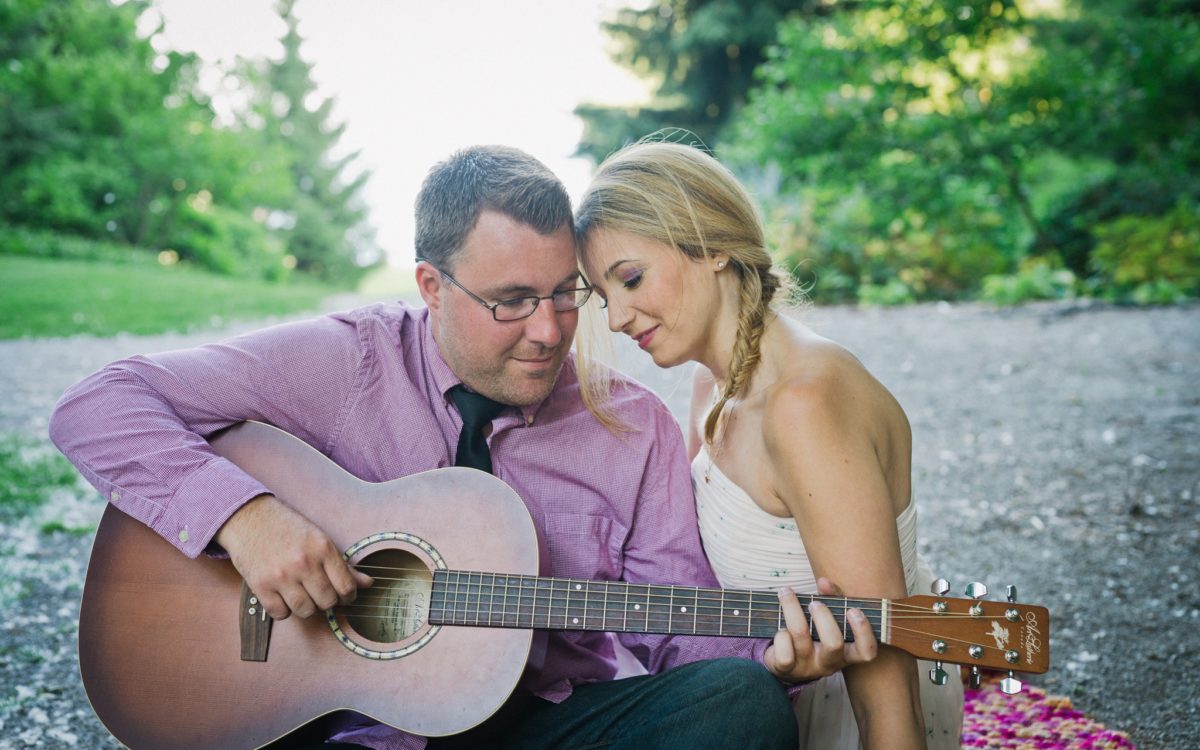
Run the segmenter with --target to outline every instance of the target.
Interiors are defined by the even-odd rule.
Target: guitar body
[[[521,676],[530,653],[533,631],[519,628],[436,627],[416,617],[405,622],[377,625],[378,618],[350,619],[344,614],[269,622],[243,593],[242,579],[228,560],[189,559],[147,527],[109,506],[99,525],[87,574],[80,615],[79,653],[84,687],[97,715],[117,739],[131,748],[242,748],[263,746],[317,718],[341,709],[350,709],[415,734],[437,736],[457,733],[484,721],[505,702]],[[368,571],[381,564],[405,571],[398,577],[377,574],[376,589],[360,591],[359,602],[384,608],[389,598],[405,598],[416,612],[423,612],[429,570],[441,567],[530,575],[539,574],[538,537],[523,502],[506,484],[488,474],[466,469],[441,469],[380,484],[360,482],[300,440],[259,422],[234,426],[212,442],[215,448],[325,530],[337,545]],[[243,660],[246,628],[270,635],[265,661]]]

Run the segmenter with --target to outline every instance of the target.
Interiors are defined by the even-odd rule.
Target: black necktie
[[[499,412],[505,408],[505,404],[500,403],[486,397],[466,390],[462,385],[452,387],[449,394],[459,411],[463,421],[455,458],[455,465],[474,468],[491,473],[492,465],[488,446],[483,430]]]

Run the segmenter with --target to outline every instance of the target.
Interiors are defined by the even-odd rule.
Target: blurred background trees
[[[631,109],[582,106],[576,111],[587,123],[579,151],[596,159],[656,129],[680,127],[693,131],[745,179],[762,203],[775,251],[820,301],[890,302],[982,296],[1000,302],[1089,294],[1138,302],[1170,302],[1200,294],[1200,3],[1193,0],[909,0],[902,2],[754,2],[750,0],[662,0],[619,11],[607,28],[619,45],[616,59],[657,82],[655,100]]]
[[[115,259],[151,252],[165,265],[182,260],[224,274],[283,279],[294,269],[342,284],[355,280],[382,255],[374,245],[359,192],[369,175],[346,176],[354,155],[335,157],[340,128],[330,122],[331,101],[318,101],[301,49],[291,0],[280,2],[278,10],[288,26],[281,60],[249,63],[228,74],[249,103],[228,122],[219,122],[210,96],[198,83],[200,61],[193,56],[157,49],[155,34],[138,35],[138,21],[149,3],[137,0],[114,5],[105,0],[0,0],[0,254]]]

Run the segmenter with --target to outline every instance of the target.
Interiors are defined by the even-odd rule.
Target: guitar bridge
[[[272,619],[247,584],[243,581],[239,606],[239,626],[241,642],[241,660],[266,662],[269,643]]]

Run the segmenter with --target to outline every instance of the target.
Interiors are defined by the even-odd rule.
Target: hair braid
[[[732,267],[739,274],[741,282],[740,287],[737,332],[731,358],[728,378],[720,396],[705,418],[704,437],[706,443],[712,445],[716,436],[716,430],[724,407],[730,399],[744,392],[760,361],[761,353],[760,345],[770,304],[781,283],[769,264],[745,268],[735,260]]]

